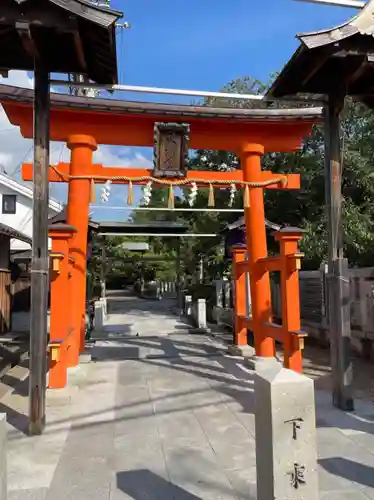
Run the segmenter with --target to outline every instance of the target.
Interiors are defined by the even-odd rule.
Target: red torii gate
[[[54,260],[67,265],[54,264],[58,277],[52,284],[52,294],[62,294],[65,286],[64,297],[52,299],[51,341],[53,356],[50,375],[50,387],[62,387],[65,383],[66,367],[78,365],[80,352],[84,350],[85,328],[86,258],[88,217],[93,184],[107,182],[130,184],[144,184],[150,180],[156,185],[177,185],[185,187],[194,182],[199,186],[212,188],[233,185],[244,188],[244,211],[246,226],[246,248],[235,249],[234,270],[236,283],[235,296],[235,340],[238,345],[247,345],[245,332],[248,327],[254,332],[256,356],[271,357],[275,355],[274,339],[284,343],[285,366],[301,372],[302,366],[301,351],[304,334],[300,330],[298,275],[300,256],[296,248],[302,232],[295,229],[279,231],[277,238],[280,242],[280,258],[268,257],[266,240],[263,189],[298,189],[300,185],[299,174],[275,174],[261,170],[261,158],[265,151],[287,152],[298,149],[303,138],[311,132],[313,124],[321,119],[322,108],[290,109],[227,109],[118,101],[106,99],[89,99],[51,94],[51,140],[64,141],[71,152],[71,162],[49,167],[49,182],[69,182],[67,228],[55,229],[51,234],[56,250]],[[153,146],[155,124],[165,122],[189,125],[189,147],[195,149],[214,149],[235,151],[240,158],[241,170],[232,172],[190,171],[184,176],[155,178],[153,170],[102,166],[91,162],[98,143],[134,146]],[[8,93],[0,96],[0,100],[11,123],[20,127],[23,136],[29,138],[33,135],[32,91],[8,87]],[[282,283],[283,325],[272,324],[269,271],[282,271]],[[252,318],[246,318],[243,306],[245,298],[245,271],[250,277],[252,308]],[[23,179],[29,181],[33,180],[31,164],[24,164]],[[248,260],[244,260],[244,251],[248,252]],[[60,323],[52,320],[58,316]]]

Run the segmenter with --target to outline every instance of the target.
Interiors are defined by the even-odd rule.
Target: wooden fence
[[[309,271],[301,271],[299,275],[300,281],[300,302],[301,326],[310,336],[315,337],[324,343],[328,342],[329,334],[328,299],[327,288],[327,269],[324,263],[319,270]],[[367,340],[374,344],[374,268],[362,268],[360,269],[350,269],[351,297],[351,328],[354,346],[357,350],[361,349],[360,343]],[[281,319],[281,299],[280,286],[275,272],[271,277],[272,310],[275,318]],[[224,282],[216,281],[216,309],[220,310],[224,309],[228,312],[222,302],[222,295],[224,295]]]

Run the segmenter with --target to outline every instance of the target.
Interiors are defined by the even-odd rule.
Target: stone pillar
[[[206,299],[202,298],[199,298],[197,302],[197,311],[198,327],[202,329],[206,329],[207,328],[206,307]]]
[[[201,298],[197,300],[196,308],[197,314],[196,320],[197,328],[190,329],[190,333],[209,333],[210,331],[207,326],[206,309],[206,299],[202,298]]]
[[[213,308],[213,314],[214,318],[217,323],[218,324],[222,324],[220,323],[221,317],[221,315],[223,311],[223,280],[219,279],[218,279],[214,281],[215,287],[215,305]]]
[[[105,312],[105,305],[103,301],[104,300],[99,300],[95,302],[95,331],[100,331],[102,330],[104,326]]]
[[[7,500],[7,418],[6,414],[0,414],[0,500]]]
[[[223,281],[221,280],[217,280],[215,281],[216,297],[216,306],[222,308],[223,308]]]
[[[223,282],[223,290],[224,308],[228,309],[231,308],[231,304],[230,299],[232,282],[226,279],[224,279]]]
[[[185,314],[187,317],[191,317],[192,313],[192,296],[188,295],[187,295],[185,297]]]
[[[271,298],[269,272],[263,272],[263,267],[258,263],[259,259],[268,257],[267,248],[264,207],[264,189],[261,187],[255,188],[249,188],[249,206],[244,207],[244,212],[246,228],[246,241],[248,254],[253,325],[256,355],[263,357],[275,357],[275,344],[273,339],[265,336],[261,325],[271,321],[272,317],[271,306]],[[249,144],[243,144],[240,152],[241,164],[243,172],[243,180],[247,182],[255,182],[261,179],[261,158],[264,153],[264,146],[257,144]]]
[[[68,224],[74,226],[77,231],[72,239],[70,243],[70,252],[75,261],[75,264],[72,277],[71,300],[73,307],[73,330],[72,334],[73,338],[71,362],[70,366],[76,366],[79,362],[79,353],[84,351],[85,337],[85,329],[86,319],[85,315],[86,303],[86,263],[87,241],[89,214],[89,207],[91,191],[91,184],[89,179],[77,179],[71,178],[69,182],[68,204],[67,213]],[[71,152],[70,176],[89,175],[92,164],[92,159],[93,153],[97,148],[96,142],[94,138],[86,135],[73,135],[68,138],[67,145]]]
[[[274,363],[256,373],[255,378],[255,421],[257,484],[257,500],[318,500],[318,490],[314,385],[312,380],[291,370],[285,369]]]
[[[52,251],[49,256],[52,262],[51,269],[51,280],[50,331],[50,359],[49,380],[48,387],[52,389],[56,389],[65,387],[67,382],[67,369],[72,347],[72,339],[70,335],[72,315],[71,312],[72,302],[68,300],[72,293],[69,276],[70,269],[69,256],[69,242],[76,232],[75,228],[66,224],[54,224],[49,227],[49,237],[52,241]]]

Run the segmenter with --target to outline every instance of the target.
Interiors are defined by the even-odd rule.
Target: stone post
[[[231,288],[231,281],[229,281],[225,279],[223,282],[223,296],[224,302],[223,307],[227,309],[231,308],[230,298]]]
[[[221,280],[216,280],[215,282],[216,300],[216,306],[222,308],[223,306],[223,281]]]
[[[213,309],[213,315],[217,324],[220,324],[220,319],[223,308],[223,280],[216,280],[215,283],[215,305]]]
[[[257,488],[257,500],[318,500],[318,490],[314,386],[312,380],[291,370],[282,368],[280,364],[273,364],[255,373],[255,409]]]
[[[185,314],[187,317],[191,317],[192,313],[192,296],[190,295],[186,295],[185,298]]]
[[[197,302],[197,318],[198,328],[202,329],[206,329],[207,328],[206,309],[206,299],[202,298],[199,298]]]
[[[197,300],[196,307],[196,327],[190,329],[188,333],[203,334],[210,333],[210,329],[207,327],[206,308],[206,299],[202,298],[201,298]]]
[[[7,500],[7,458],[6,460],[7,454],[7,421],[6,414],[0,414],[0,500]]]
[[[104,325],[105,318],[104,311],[104,304],[102,300],[99,300],[95,302],[95,329],[96,331],[100,331],[103,329]]]

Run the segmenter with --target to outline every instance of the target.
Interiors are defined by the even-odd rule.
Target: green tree
[[[268,219],[281,225],[291,225],[301,227],[305,231],[300,247],[305,252],[304,269],[317,268],[327,253],[325,201],[324,140],[322,125],[314,126],[311,136],[305,139],[301,151],[294,153],[267,153],[263,159],[263,168],[278,173],[299,173],[301,177],[301,191],[285,191],[265,190],[265,211]],[[374,113],[364,106],[347,99],[342,118],[343,180],[342,184],[344,235],[345,251],[351,265],[365,266],[374,265],[374,256],[371,248],[374,237],[374,175],[371,168],[374,163]],[[185,223],[191,232],[217,232],[227,224],[238,218],[238,214],[227,213],[191,212],[142,212],[134,214],[134,220],[172,220]],[[201,254],[205,255],[207,269],[211,276],[225,268],[218,240],[210,241],[202,238],[190,239],[185,238],[182,248],[185,272],[190,275],[194,274]],[[191,152],[190,170],[232,170],[240,168],[240,160],[233,152],[201,150]],[[269,84],[246,77],[231,82],[221,90],[226,92],[262,94]],[[203,105],[221,107],[272,107],[276,104],[260,101],[223,100],[215,98],[207,100]],[[176,242],[171,240],[159,240],[153,245],[156,253],[174,254],[176,250]],[[154,190],[153,206],[167,206],[167,193],[163,190]],[[228,190],[215,190],[216,207],[227,207]],[[208,198],[207,190],[200,190],[194,207],[206,207]],[[187,207],[187,190],[183,190],[176,202],[176,206]],[[277,252],[277,244],[269,236],[269,252]],[[233,206],[242,208],[242,198],[239,192]],[[290,107],[295,104],[280,102],[275,106]]]

